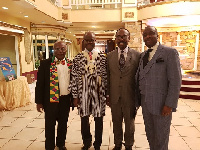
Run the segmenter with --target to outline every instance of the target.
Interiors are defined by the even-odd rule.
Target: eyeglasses
[[[88,40],[90,39],[85,39],[83,40],[88,43],[91,42],[89,43],[93,42],[92,43],[96,41],[93,39]]]
[[[124,36],[117,35],[116,38],[119,39],[125,39],[123,40],[127,39],[128,35],[122,35]]]
[[[56,51],[59,51],[60,50],[64,52],[65,50],[66,52],[66,48],[64,47],[60,47],[62,48],[55,48]]]

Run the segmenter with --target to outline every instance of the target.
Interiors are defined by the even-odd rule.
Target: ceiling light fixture
[[[24,17],[28,17],[26,14]]]
[[[9,8],[5,7],[2,7],[2,9],[7,10]]]

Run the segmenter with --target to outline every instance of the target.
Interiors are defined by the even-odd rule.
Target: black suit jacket
[[[49,58],[49,59],[44,60],[40,62],[40,65],[38,69],[37,77],[37,81],[35,91],[35,103],[40,104],[42,104],[44,108],[45,111],[45,109],[48,105],[49,103],[50,105],[50,67],[52,59],[53,58]],[[71,107],[73,103],[72,102],[72,97],[70,93],[70,99]]]

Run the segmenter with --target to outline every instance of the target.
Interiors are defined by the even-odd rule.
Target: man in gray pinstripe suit
[[[136,76],[138,91],[138,97],[136,102],[136,106],[142,106],[143,119],[144,119],[146,135],[150,146],[150,150],[168,150],[168,146],[169,138],[170,128],[172,117],[172,112],[176,110],[178,101],[181,84],[181,71],[179,57],[177,50],[173,49],[174,48],[167,47],[161,44],[157,41],[158,37],[157,29],[151,26],[147,26],[143,33],[143,39],[146,45],[149,49],[141,54],[138,71],[137,70]]]

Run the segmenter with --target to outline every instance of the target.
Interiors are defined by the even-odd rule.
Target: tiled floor
[[[6,111],[0,112],[0,150],[6,150],[10,149],[15,150],[44,150],[44,113],[37,113],[34,102],[34,88],[35,84],[31,84],[30,87],[32,94],[32,103],[25,107],[17,108],[12,111]],[[200,101],[179,99],[179,104],[177,113],[173,113],[173,117],[170,136],[169,147],[170,150],[200,150]],[[80,128],[80,118],[77,114],[77,110],[76,110],[70,112],[69,120],[68,125],[68,131],[67,135],[66,146],[68,150],[81,150],[82,142]],[[134,150],[144,150],[149,148],[144,129],[144,125],[142,116],[140,108],[135,122],[136,127]],[[110,150],[114,147],[113,140],[112,125],[110,108],[107,106],[106,112],[106,116],[104,117],[104,121],[103,142],[101,148],[103,150]],[[94,129],[94,121],[91,116],[91,131],[95,130]],[[95,149],[92,146],[90,149],[91,150]],[[95,134],[92,132],[93,136]]]

